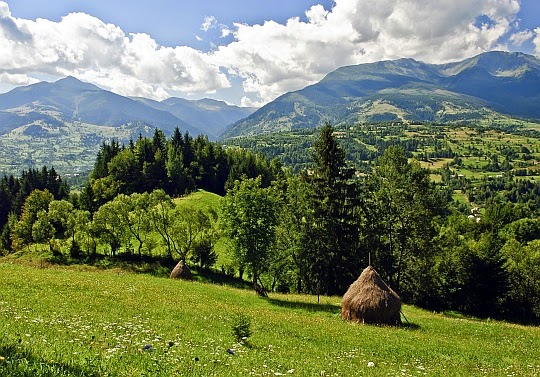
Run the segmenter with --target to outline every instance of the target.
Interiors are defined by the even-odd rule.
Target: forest
[[[60,263],[108,264],[121,259],[135,264],[143,262],[169,269],[179,262],[203,273],[211,271],[248,279],[262,296],[272,291],[305,293],[321,295],[342,295],[366,265],[372,264],[385,280],[406,302],[437,311],[454,310],[477,316],[536,323],[540,320],[540,224],[538,220],[539,187],[534,181],[508,174],[471,185],[471,178],[458,176],[453,169],[460,165],[459,157],[437,138],[428,140],[438,146],[431,155],[413,155],[411,143],[427,143],[423,141],[380,143],[376,149],[366,148],[376,155],[364,171],[351,162],[350,139],[342,140],[340,131],[327,124],[314,135],[309,147],[310,159],[301,168],[237,146],[214,143],[202,136],[192,137],[177,130],[169,139],[157,129],[152,138],[141,137],[125,146],[113,141],[102,145],[87,183],[79,190],[70,190],[53,168],[31,169],[19,177],[5,176],[0,180],[0,254],[16,255],[47,249],[51,260]],[[181,206],[177,199],[201,189],[222,196],[218,207]],[[422,156],[448,158],[450,163],[441,168],[439,182],[433,180]],[[482,206],[472,209],[455,198],[456,191]],[[230,252],[230,265],[216,266],[218,253]],[[228,247],[219,248],[224,239]]]

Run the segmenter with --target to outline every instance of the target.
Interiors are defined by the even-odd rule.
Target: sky
[[[429,63],[443,63],[460,60],[491,50],[522,52],[540,57],[540,0],[218,0],[198,0],[194,1],[162,0],[147,1],[133,0],[0,0],[0,92],[41,81],[52,81],[70,75],[122,95],[143,97],[162,100],[171,96],[195,99],[207,97],[242,106],[261,106],[283,94],[315,83],[338,67],[390,59],[410,58]]]

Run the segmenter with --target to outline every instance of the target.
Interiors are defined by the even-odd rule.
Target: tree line
[[[225,236],[230,241],[234,270],[241,276],[247,275],[260,294],[272,291],[333,295],[342,295],[366,265],[372,264],[405,301],[436,310],[458,310],[477,315],[537,322],[540,317],[540,226],[531,206],[507,201],[501,196],[493,195],[486,199],[482,209],[467,213],[451,199],[452,190],[431,182],[428,172],[399,145],[389,146],[377,160],[370,175],[360,175],[346,163],[346,153],[332,126],[326,124],[313,142],[312,165],[298,174],[251,152],[222,147],[203,138],[177,132],[168,141],[157,130],[153,138],[141,138],[125,147],[113,142],[102,146],[88,184],[82,192],[60,197],[53,192],[61,180],[47,181],[52,186],[34,188],[25,199],[18,213],[12,212],[3,226],[3,250],[22,250],[38,243],[46,245],[58,256],[87,261],[102,259],[105,252],[111,257],[127,255],[141,259],[158,258],[208,269],[216,263],[216,243]],[[218,210],[182,206],[171,198],[201,188],[224,195]]]

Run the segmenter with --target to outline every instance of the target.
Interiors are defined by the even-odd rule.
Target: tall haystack
[[[170,278],[175,279],[192,280],[193,278],[192,274],[188,266],[181,260],[177,264],[172,271],[170,275]]]
[[[400,310],[401,308],[401,298],[382,280],[380,276],[372,266],[367,266],[360,276],[349,288],[342,299],[341,310],[341,319],[369,324],[390,325],[396,326],[401,324]]]

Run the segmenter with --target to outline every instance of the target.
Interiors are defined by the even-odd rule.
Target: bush
[[[194,244],[191,259],[194,263],[199,264],[201,270],[208,270],[217,262],[218,256],[213,248],[212,242],[208,239],[204,239],[199,241]]]
[[[252,331],[250,330],[251,324],[250,318],[243,314],[237,314],[233,319],[232,329],[232,333],[235,338],[237,342],[246,342],[247,338],[248,338],[252,335]]]

